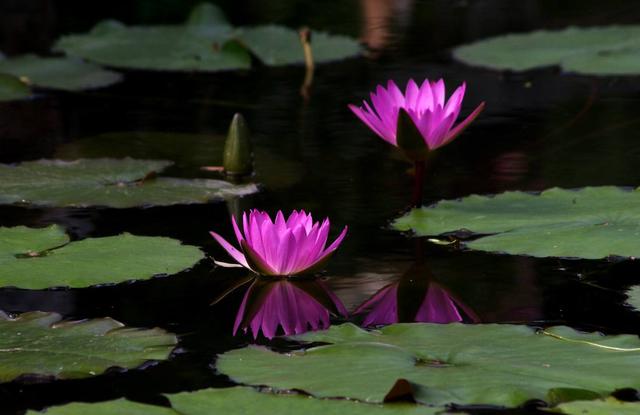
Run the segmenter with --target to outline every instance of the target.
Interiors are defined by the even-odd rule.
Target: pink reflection
[[[341,301],[320,281],[314,280],[303,280],[295,281],[289,280],[255,279],[247,291],[239,308],[233,331],[234,335],[240,330],[246,332],[250,331],[255,339],[261,331],[266,338],[271,339],[279,334],[300,334],[310,330],[327,329],[330,325],[330,315],[336,315],[346,316],[347,312]]]

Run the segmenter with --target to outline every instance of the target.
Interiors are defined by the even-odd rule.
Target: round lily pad
[[[28,86],[17,78],[11,75],[5,74],[0,73],[0,101],[8,101],[24,99],[28,98],[32,94]]]
[[[418,235],[436,235],[461,231],[473,233],[478,238],[465,243],[470,249],[540,257],[569,257],[597,259],[609,256],[640,257],[640,246],[637,242],[640,235],[640,211],[636,208],[640,202],[640,191],[608,186],[598,187],[587,187],[577,190],[553,188],[538,194],[519,192],[507,192],[494,196],[483,196],[473,195],[457,200],[446,200],[429,207],[419,208],[396,220],[393,225],[397,230],[412,230]]]
[[[189,268],[204,257],[203,252],[195,246],[183,245],[177,240],[165,237],[147,237],[128,234],[98,238],[90,238],[72,242],[60,227],[53,225],[46,228],[29,228],[22,226],[10,228],[0,227],[0,286],[11,286],[28,289],[42,289],[52,287],[70,287],[77,288],[103,284],[112,284],[135,279],[145,279],[162,274],[174,274]]]
[[[155,177],[155,173],[159,172],[173,163],[167,161],[155,160],[137,160],[128,159],[79,159],[74,161],[42,160],[22,163],[18,165],[0,165],[0,204],[19,204],[45,206],[70,207],[103,206],[115,208],[126,208],[142,206],[161,206],[179,204],[204,203],[214,200],[241,196],[257,191],[256,185],[234,185],[225,181],[205,179],[184,179],[165,177]]]
[[[55,313],[29,312],[12,319],[0,314],[0,382],[7,382],[25,375],[66,379],[84,378],[100,374],[111,367],[135,368],[150,360],[166,360],[177,342],[176,336],[158,328],[150,329],[129,328],[118,322],[109,318],[77,321],[62,321],[61,316]]]
[[[304,62],[304,55],[298,34],[295,30],[279,26],[269,26],[234,28],[226,21],[223,13],[213,5],[203,4],[196,7],[184,25],[145,26],[126,26],[119,22],[109,21],[101,22],[88,33],[63,36],[57,42],[55,48],[71,56],[76,56],[101,64],[114,67],[151,70],[202,71],[215,71],[247,69],[252,65],[249,50],[267,65],[282,65]],[[320,32],[314,32],[312,42],[315,62],[324,62],[358,55],[363,51],[356,40],[342,36],[335,36]]]
[[[302,390],[316,397],[343,397],[369,402],[381,402],[398,379],[405,379],[413,385],[417,401],[434,405],[451,403],[517,406],[530,399],[550,400],[549,394],[559,388],[581,389],[601,396],[619,388],[640,386],[640,374],[637,369],[640,362],[640,339],[632,335],[607,336],[577,332],[567,327],[554,327],[543,334],[525,326],[509,325],[417,324],[393,324],[378,331],[366,331],[350,324],[335,326],[324,332],[311,332],[294,338],[301,341],[331,343],[327,345],[283,354],[262,347],[252,346],[228,352],[218,357],[217,369],[237,382],[249,385],[263,385],[283,390]]]
[[[34,55],[25,55],[0,60],[0,73],[13,75],[27,84],[39,87],[75,91],[109,86],[122,80],[122,75],[102,68],[97,65],[77,59],[52,57],[48,58],[39,57]]]
[[[453,54],[455,58],[467,64],[495,69],[521,71],[547,66],[558,65],[565,71],[584,74],[603,75],[640,75],[640,26],[636,25],[598,27],[570,27],[563,30],[544,30],[520,34],[511,34],[485,39],[454,49]]]

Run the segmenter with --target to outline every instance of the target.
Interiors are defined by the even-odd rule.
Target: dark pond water
[[[302,67],[262,68],[240,73],[205,75],[129,71],[123,84],[91,92],[68,94],[44,92],[30,101],[0,104],[0,162],[13,162],[54,156],[62,144],[108,132],[150,131],[208,134],[219,141],[235,111],[242,111],[252,128],[256,153],[269,160],[257,178],[270,177],[262,192],[233,203],[142,209],[31,209],[0,206],[0,226],[62,224],[77,238],[128,233],[171,236],[201,247],[211,256],[227,258],[207,233],[212,228],[231,238],[229,213],[256,207],[267,211],[301,209],[332,218],[333,236],[343,225],[350,225],[349,235],[326,269],[326,282],[350,311],[416,262],[415,240],[388,228],[389,221],[408,209],[412,184],[408,166],[349,112],[346,104],[360,101],[378,82],[444,77],[450,86],[468,82],[463,115],[484,99],[487,109],[457,141],[438,152],[428,167],[424,201],[515,189],[535,191],[555,186],[572,187],[603,184],[637,186],[640,181],[640,79],[567,76],[552,68],[520,74],[499,73],[470,68],[451,61],[447,50],[456,45],[496,34],[566,26],[640,22],[640,2],[559,1],[508,0],[448,1],[257,1],[244,0],[220,2],[235,24],[277,22],[296,27],[303,24],[367,39],[381,47],[374,57],[318,66],[308,103],[298,94],[305,73]],[[217,268],[208,259],[186,273],[143,282],[88,289],[36,291],[0,289],[0,309],[14,313],[33,310],[56,311],[69,318],[112,317],[130,326],[159,326],[181,335],[180,349],[171,360],[140,371],[116,372],[81,381],[0,383],[0,413],[15,413],[76,400],[91,401],[125,397],[150,402],[162,402],[161,393],[231,385],[229,379],[211,370],[216,354],[248,344],[252,338],[230,334],[243,292],[235,292],[213,307],[208,304],[243,272]],[[623,306],[625,287],[640,283],[640,265],[636,262],[581,261],[490,255],[428,244],[422,255],[436,280],[473,310],[483,322],[515,322],[542,326],[560,324],[607,333],[640,333],[640,315]],[[32,1],[4,0],[0,2],[0,50],[7,53],[46,52],[58,34],[86,30],[102,18],[111,17],[130,23],[181,22],[196,1]],[[200,175],[197,162],[186,163],[171,173],[186,176]]]

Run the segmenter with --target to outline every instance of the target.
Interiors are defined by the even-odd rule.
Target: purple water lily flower
[[[282,212],[278,211],[274,222],[267,213],[252,209],[249,214],[244,213],[242,223],[244,229],[240,229],[234,218],[232,218],[234,230],[242,251],[237,249],[215,232],[209,232],[231,256],[237,261],[239,265],[249,269],[258,274],[269,276],[285,276],[309,273],[320,268],[341,243],[347,232],[346,226],[336,240],[327,247],[327,241],[330,224],[328,217],[321,222],[314,222],[311,214],[294,210],[286,220]],[[224,266],[229,264],[216,262]]]
[[[412,78],[407,84],[404,95],[392,79],[387,82],[387,89],[378,84],[375,93],[371,92],[371,102],[373,107],[365,100],[362,107],[350,104],[349,108],[372,130],[383,139],[393,145],[398,147],[398,121],[401,108],[406,112],[424,140],[428,151],[434,150],[447,144],[456,138],[478,115],[484,107],[484,102],[479,105],[467,118],[454,127],[455,122],[460,112],[466,87],[465,83],[458,87],[446,102],[445,97],[445,85],[442,79],[435,82],[425,79],[420,87]]]
[[[346,316],[347,312],[343,304],[322,282],[315,280],[292,281],[283,279],[256,279],[248,289],[238,311],[233,330],[234,335],[240,330],[246,332],[251,331],[253,337],[257,338],[260,332],[269,340],[278,334],[278,328],[284,335],[300,334],[310,330],[327,329],[330,325],[330,314]]]

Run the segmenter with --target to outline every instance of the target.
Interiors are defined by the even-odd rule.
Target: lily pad
[[[22,226],[10,228],[0,227],[0,286],[10,286],[28,289],[42,289],[52,287],[69,287],[78,288],[101,284],[113,284],[136,279],[143,279],[162,274],[174,274],[192,266],[204,257],[203,252],[195,246],[183,245],[177,240],[165,237],[147,237],[128,234],[98,238],[90,238],[72,242],[60,227],[53,225],[46,228],[29,228]]]
[[[234,387],[222,389],[211,389],[167,395],[174,409],[179,413],[185,415],[208,415],[216,413],[250,415],[277,414],[360,415],[414,415],[427,415],[445,412],[443,408],[432,408],[419,405],[397,403],[385,405],[375,405],[343,400],[318,399],[298,394],[278,394],[259,392],[251,388],[243,387]]]
[[[588,187],[577,190],[553,188],[538,194],[519,192],[507,192],[494,196],[483,196],[473,195],[457,200],[446,200],[429,207],[419,208],[396,220],[393,226],[401,231],[412,230],[418,235],[436,235],[458,231],[471,232],[479,237],[466,243],[469,248],[478,250],[539,257],[569,257],[597,259],[609,256],[635,257],[640,256],[640,246],[637,242],[640,235],[640,211],[636,208],[640,202],[640,191],[608,186],[598,187]]]
[[[74,415],[78,414],[107,415],[208,415],[220,413],[231,415],[293,414],[346,415],[420,415],[444,414],[444,408],[431,408],[420,405],[404,404],[377,405],[341,400],[316,399],[298,394],[276,394],[265,392],[260,392],[248,387],[234,387],[219,389],[209,389],[166,395],[174,409],[132,402],[124,399],[97,403],[74,403],[62,406],[49,408],[46,413],[50,415]],[[28,412],[29,415],[36,415],[38,412]]]
[[[305,63],[304,52],[297,31],[281,26],[267,25],[263,26],[240,28],[238,36],[242,44],[246,45],[265,65],[274,66]],[[334,35],[314,30],[312,34],[311,46],[314,62],[328,62],[347,58],[359,55],[362,51],[361,47],[355,39],[346,36]]]
[[[51,407],[46,410],[46,415],[80,415],[84,414],[97,415],[189,415],[187,414],[179,414],[170,408],[134,402],[124,399],[94,403],[89,403],[77,402],[60,406]],[[44,412],[34,411],[28,411],[26,415],[42,415]]]
[[[637,369],[640,362],[640,339],[632,335],[607,336],[577,332],[567,327],[556,327],[541,333],[526,326],[510,325],[416,324],[393,324],[378,331],[366,331],[350,324],[335,326],[324,332],[312,332],[293,338],[302,341],[331,343],[283,355],[262,347],[252,346],[228,352],[218,357],[217,369],[237,382],[249,385],[263,385],[282,390],[302,390],[316,397],[341,397],[379,403],[398,379],[406,379],[413,385],[417,401],[434,405],[453,403],[516,406],[530,399],[549,399],[549,393],[560,388],[582,389],[601,396],[619,388],[640,386],[640,374]]]
[[[32,55],[24,55],[0,60],[0,73],[13,75],[27,84],[39,87],[75,91],[103,87],[117,83],[122,80],[122,75],[102,68],[95,64],[84,62],[78,59],[53,57],[45,58]]]
[[[0,102],[5,101],[19,100],[28,98],[31,94],[29,87],[23,82],[14,76],[0,73]]]
[[[551,412],[572,415],[609,415],[613,414],[618,415],[636,415],[640,413],[640,403],[636,402],[625,402],[619,401],[613,398],[609,398],[604,400],[582,401],[575,401],[562,404],[550,411]]]
[[[55,48],[71,56],[76,56],[101,64],[114,67],[151,70],[197,71],[215,71],[248,69],[252,62],[247,48],[268,65],[279,65],[303,62],[304,56],[297,32],[289,28],[269,26],[249,28],[234,28],[226,21],[223,13],[212,4],[201,4],[195,8],[186,23],[182,25],[144,26],[126,26],[119,22],[109,21],[101,22],[88,33],[63,36],[57,42]],[[316,62],[321,62],[355,56],[361,53],[361,48],[355,40],[341,36],[333,36],[320,32],[314,33],[313,48]]]
[[[18,165],[0,165],[0,204],[19,204],[45,206],[70,207],[103,206],[115,208],[126,208],[142,206],[161,206],[179,204],[204,203],[214,200],[246,195],[257,191],[256,185],[234,185],[225,181],[205,179],[183,179],[167,177],[154,177],[156,173],[171,165],[169,161],[153,160],[116,159],[79,159],[74,161],[42,160],[22,163]]]
[[[111,367],[135,368],[150,360],[163,360],[168,358],[177,341],[176,336],[158,328],[150,329],[127,328],[123,324],[108,318],[78,321],[62,321],[61,316],[55,313],[29,312],[12,319],[0,314],[0,382],[7,382],[26,375],[64,379],[84,378],[100,374]]]
[[[510,34],[481,40],[471,44],[458,47],[453,52],[455,58],[467,64],[495,69],[523,71],[546,66],[558,65],[565,71],[583,74],[604,75],[640,75],[640,25],[619,26],[615,25],[599,27],[570,27],[563,30],[544,30],[520,34]]]

